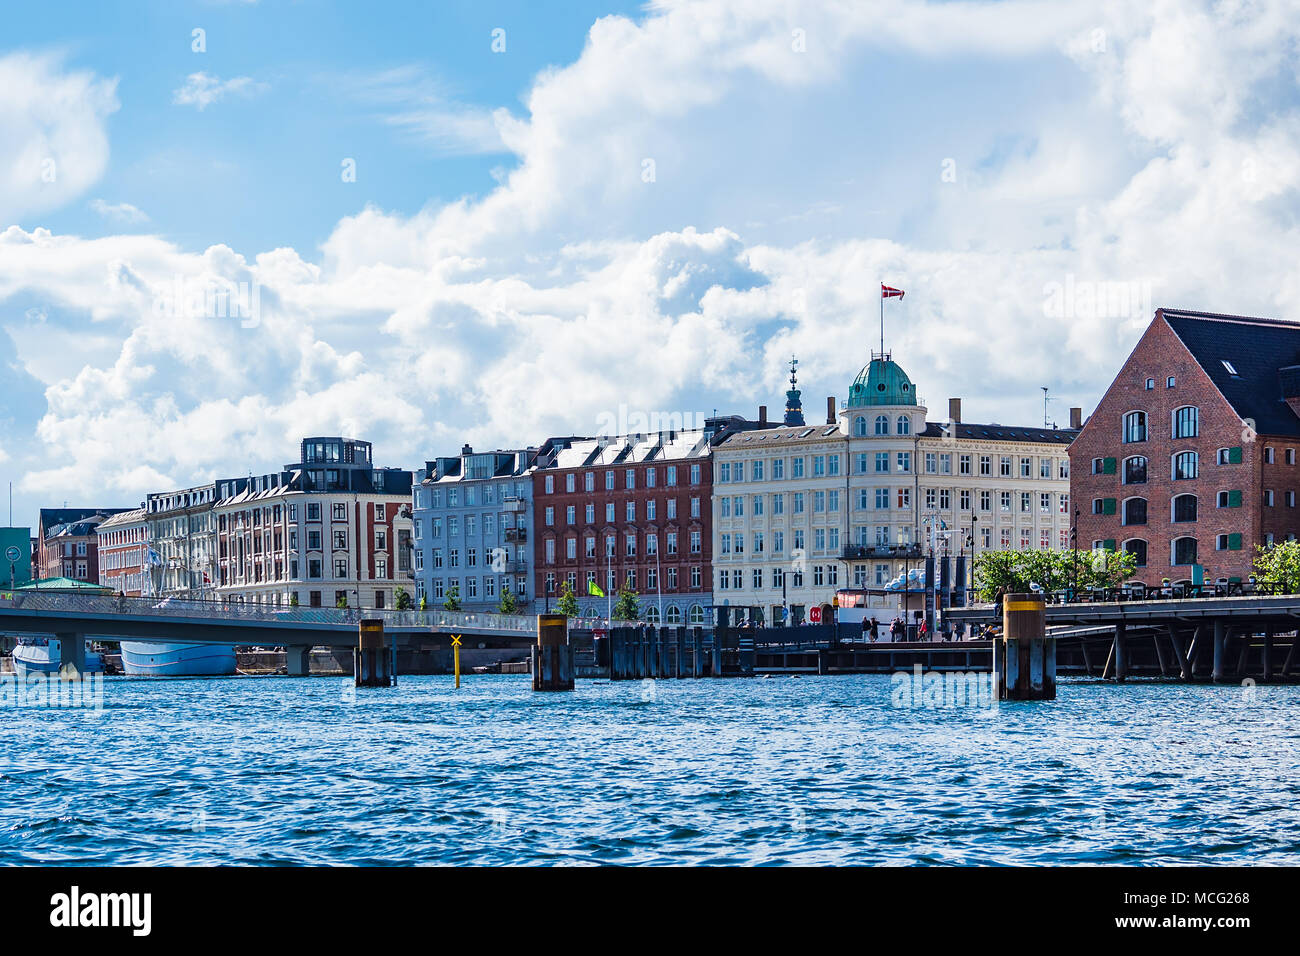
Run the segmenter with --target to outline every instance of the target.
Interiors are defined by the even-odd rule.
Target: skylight
[[[1221,360],[1221,363],[1224,367],[1231,375],[1236,376],[1239,374],[1230,361],[1226,360]]]

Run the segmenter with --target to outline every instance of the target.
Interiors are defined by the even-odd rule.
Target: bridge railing
[[[357,625],[362,619],[381,619],[387,627],[427,627],[440,630],[490,631],[500,633],[536,634],[536,616],[438,610],[349,609],[281,606],[172,598],[131,598],[108,595],[80,595],[17,591],[0,592],[0,611],[7,609],[58,613],[148,616],[214,621],[335,626]]]
[[[1156,586],[1128,585],[1111,588],[1091,588],[1067,589],[1043,592],[1047,604],[1112,603],[1135,601],[1183,600],[1201,598],[1286,596],[1297,592],[1290,588],[1258,582],[1231,582],[1198,584],[1182,583]]]

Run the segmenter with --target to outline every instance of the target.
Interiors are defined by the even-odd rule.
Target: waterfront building
[[[536,594],[533,584],[534,471],[549,464],[557,451],[577,438],[551,438],[538,447],[475,452],[467,443],[457,456],[438,457],[418,472],[414,495],[414,571],[417,603],[422,597],[430,607],[443,607],[454,589],[463,611],[499,611],[506,593],[512,595],[519,613],[533,613]]]
[[[145,502],[146,534],[149,544],[146,560],[152,594],[190,599],[215,599],[216,539],[213,510],[217,499],[218,481],[188,488],[149,494]],[[243,487],[249,479],[231,479],[220,484],[228,490]]]
[[[96,528],[97,547],[98,583],[117,593],[132,597],[155,594],[153,582],[149,577],[151,566],[149,555],[149,526],[146,509],[140,508],[114,515],[101,522]]]
[[[814,605],[829,620],[838,588],[882,588],[924,563],[927,554],[970,557],[991,549],[1065,548],[1069,546],[1069,446],[1077,430],[962,422],[960,399],[950,399],[948,421],[932,423],[911,379],[888,353],[873,353],[840,407],[830,398],[824,423],[733,435],[716,448],[714,471],[714,555],[717,602],[752,608],[764,621],[803,620]]]
[[[216,594],[225,602],[268,605],[337,606],[344,603],[353,608],[394,608],[399,587],[409,595],[414,584],[410,569],[412,471],[374,466],[371,443],[342,437],[304,438],[298,462],[289,463],[279,472],[244,479],[217,481],[213,510],[216,533]]]
[[[95,584],[99,582],[97,526],[105,519],[128,509],[116,508],[60,508],[40,510],[38,524],[39,551],[38,579],[62,578]]]
[[[534,554],[539,605],[553,608],[565,581],[574,589],[582,618],[605,618],[624,584],[638,594],[642,617],[653,624],[702,624],[710,622],[714,598],[712,558],[714,552],[712,498],[714,446],[736,433],[774,428],[763,407],[756,422],[735,415],[706,418],[703,428],[577,440],[558,450],[551,462],[533,472],[533,493],[537,524]],[[592,594],[593,584],[606,596]]]
[[[1146,584],[1243,580],[1250,575],[1256,547],[1294,538],[1300,531],[1300,511],[1296,502],[1300,468],[1300,324],[1279,320],[1159,308],[1071,447],[1080,547],[1122,549],[1136,556],[1135,579]]]

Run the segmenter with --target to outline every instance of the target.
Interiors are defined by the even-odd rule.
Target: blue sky
[[[382,463],[411,466],[462,446],[535,444],[551,434],[587,433],[617,411],[752,413],[782,404],[786,361],[797,352],[807,408],[841,397],[877,343],[878,283],[908,290],[888,307],[888,344],[938,418],[958,395],[970,420],[1040,423],[1045,384],[1060,422],[1072,404],[1090,410],[1158,305],[1300,318],[1300,285],[1293,262],[1300,201],[1300,25],[1288,0],[1157,0],[1149,5],[1032,1],[661,0],[657,3],[333,3],[322,0],[197,0],[13,5],[0,36],[0,480],[13,479],[20,523],[46,503],[134,504],[148,492],[284,463],[303,434],[350,434],[373,441]],[[255,322],[184,307],[188,294],[243,283],[260,291]],[[1093,298],[1128,289],[1120,306],[1061,308],[1064,286]],[[193,29],[203,29],[206,52],[193,52]]]

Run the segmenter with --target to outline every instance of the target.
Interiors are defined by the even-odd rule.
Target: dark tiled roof
[[[1069,445],[1080,432],[1075,429],[1058,429],[992,424],[963,423],[956,423],[956,438],[996,441],[1051,443]],[[942,423],[927,422],[923,436],[928,437],[944,437],[948,426]]]
[[[1279,369],[1300,364],[1300,324],[1280,320],[1161,309],[1166,321],[1240,417],[1254,420],[1256,432],[1267,435],[1300,436],[1300,420],[1283,399]],[[1236,374],[1223,364],[1226,360]]]

